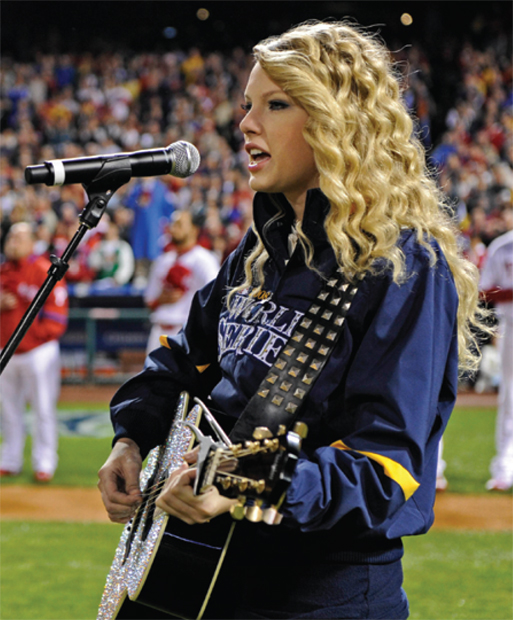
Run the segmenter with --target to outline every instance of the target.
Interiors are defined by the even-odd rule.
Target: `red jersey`
[[[2,295],[9,293],[15,295],[17,303],[14,308],[0,310],[0,346],[4,348],[41,286],[47,278],[49,268],[51,264],[45,257],[32,256],[18,261],[7,261],[0,266],[0,282]],[[61,281],[56,284],[42,308],[17,348],[15,353],[25,353],[49,341],[59,339],[66,330],[68,317],[68,297],[66,285]]]

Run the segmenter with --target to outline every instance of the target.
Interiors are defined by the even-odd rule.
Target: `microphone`
[[[158,176],[168,174],[181,178],[188,177],[197,171],[200,163],[200,156],[196,147],[185,141],[178,141],[165,148],[143,150],[130,153],[118,153],[106,155],[60,160],[52,160],[46,161],[42,164],[29,166],[25,168],[25,179],[28,184],[44,183],[48,186],[79,183],[86,184],[92,181],[107,161],[115,159],[127,159],[131,168],[131,177],[137,177]]]

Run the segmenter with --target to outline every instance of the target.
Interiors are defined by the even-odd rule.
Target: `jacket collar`
[[[290,204],[283,194],[270,194],[258,192],[255,196],[253,206],[253,216],[256,229],[268,252],[271,257],[281,263],[289,258],[287,242],[288,236],[295,221],[295,214]],[[324,223],[330,208],[329,201],[319,188],[308,190],[302,224],[302,230],[313,244],[316,256],[326,249],[331,249],[324,227]]]

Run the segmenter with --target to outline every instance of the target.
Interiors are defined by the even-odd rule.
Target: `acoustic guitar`
[[[298,422],[291,432],[281,426],[275,437],[264,427],[255,428],[251,440],[234,445],[199,398],[191,409],[189,394],[183,391],[178,401],[170,431],[165,443],[151,451],[140,477],[142,501],[134,517],[124,528],[106,581],[96,620],[138,617],[133,608],[140,605],[183,619],[201,619],[212,600],[215,586],[222,568],[237,521],[242,519],[276,525],[281,521],[280,507],[291,479],[307,429],[304,424]],[[200,494],[215,486],[222,495],[238,499],[230,515],[223,515],[206,524],[190,526],[157,508],[155,502],[170,474],[182,465],[184,454],[193,448],[196,441],[199,445],[194,493]],[[203,414],[217,437],[206,436],[198,429]]]

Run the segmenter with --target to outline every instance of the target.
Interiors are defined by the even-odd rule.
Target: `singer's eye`
[[[246,112],[246,113],[250,111],[251,107],[251,104],[247,103],[245,104],[241,104],[241,109]]]
[[[279,100],[271,100],[273,101],[269,101],[269,106],[270,110],[280,110],[288,108],[290,106],[287,102]]]

